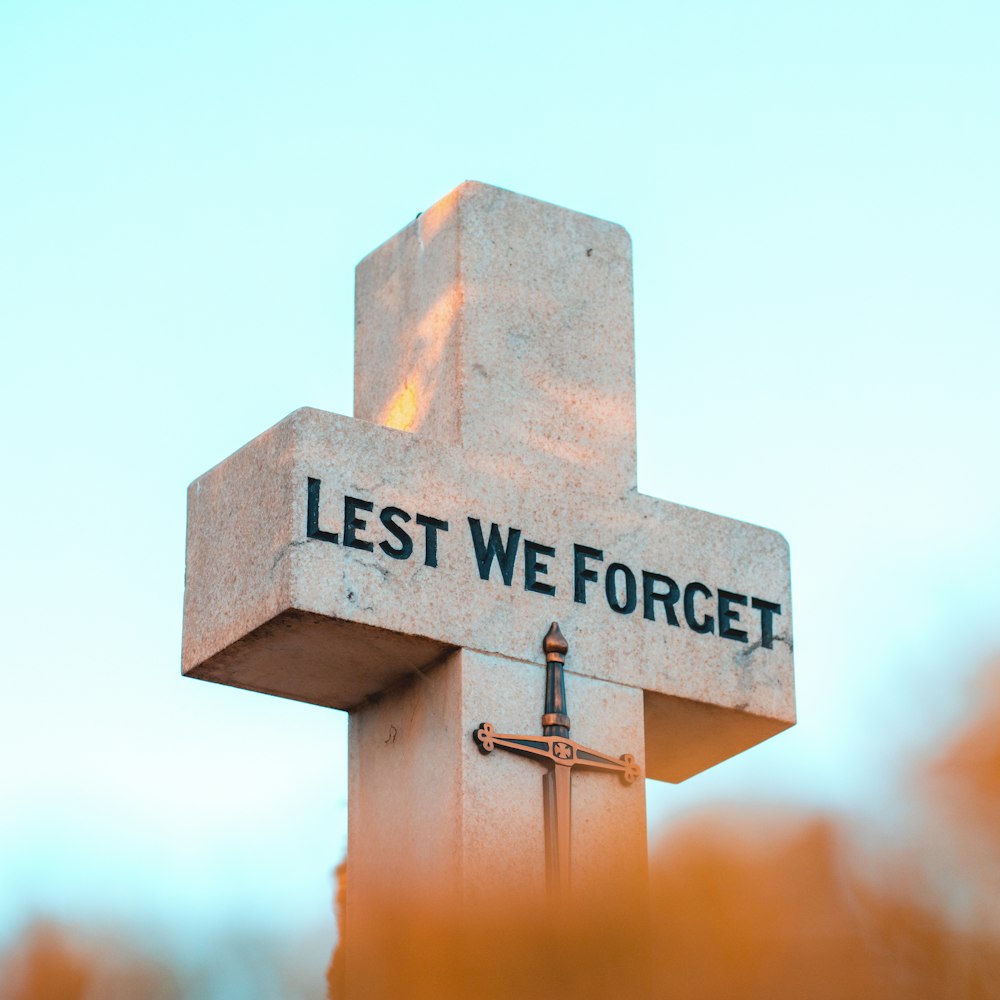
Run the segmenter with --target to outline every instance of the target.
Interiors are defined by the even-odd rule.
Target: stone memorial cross
[[[481,755],[470,735],[487,718],[508,732],[537,733],[546,675],[540,640],[557,620],[570,645],[565,678],[577,737],[593,748],[633,754],[646,777],[678,782],[746,749],[795,723],[788,549],[776,532],[642,495],[637,491],[630,239],[617,225],[482,184],[466,182],[359,263],[356,278],[355,419],[313,409],[299,409],[189,486],[183,670],[186,675],[349,711],[349,926],[377,926],[365,906],[390,892],[403,901],[432,891],[470,900],[498,886],[545,887],[543,808],[538,771],[511,754]],[[633,878],[646,867],[645,807],[641,781],[630,787],[585,770],[573,784],[573,887]]]

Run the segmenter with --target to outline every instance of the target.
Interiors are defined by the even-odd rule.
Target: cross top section
[[[506,465],[515,458],[535,475],[606,494],[636,488],[636,445],[631,240],[622,226],[476,182],[466,182],[361,261],[356,272],[355,412],[358,418],[432,437]]]

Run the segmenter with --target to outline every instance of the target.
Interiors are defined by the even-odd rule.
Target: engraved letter
[[[730,622],[736,622],[740,620],[738,611],[729,606],[733,604],[746,606],[747,602],[747,596],[720,589],[718,595],[719,636],[746,643],[748,639],[747,631],[730,626]]]
[[[502,541],[499,527],[495,523],[491,524],[489,543],[485,542],[480,521],[469,516],[468,520],[475,550],[475,554],[481,579],[489,580],[493,560],[497,560],[505,586],[511,585],[521,531],[515,528],[509,528],[506,546]]]
[[[633,612],[637,603],[636,580],[635,575],[629,567],[621,563],[613,563],[608,568],[605,580],[605,586],[606,596],[610,607],[616,612],[622,614],[629,614]],[[616,579],[616,574],[622,574],[625,582],[625,598],[623,603],[618,602],[618,589]]]
[[[381,510],[380,519],[383,525],[400,543],[398,548],[391,545],[385,541],[380,542],[379,546],[385,554],[395,559],[404,560],[409,558],[413,550],[413,543],[409,534],[401,525],[396,523],[397,519],[405,523],[411,521],[411,516],[405,511],[397,507],[389,506]]]
[[[655,621],[655,602],[659,601],[663,604],[668,624],[675,626],[680,626],[677,617],[674,607],[680,596],[679,588],[675,581],[667,576],[643,570],[643,584],[644,618]],[[664,584],[668,588],[666,593],[656,591],[654,586],[658,583]]]
[[[714,632],[714,617],[707,614],[701,622],[696,619],[694,605],[695,595],[699,593],[706,598],[712,598],[712,591],[701,582],[692,582],[686,586],[684,594],[684,606],[685,618],[688,625],[694,632],[704,634]]]
[[[434,567],[438,566],[437,557],[437,531],[448,531],[449,526],[448,522],[418,512],[416,516],[416,522],[425,528],[425,556],[424,565]]]
[[[373,542],[359,540],[356,536],[358,531],[364,531],[367,526],[367,521],[355,515],[358,510],[373,511],[373,504],[369,501],[361,500],[356,498],[345,496],[344,533],[344,545],[370,552],[373,551]]]
[[[551,595],[555,595],[555,587],[550,584],[537,581],[537,576],[548,574],[548,564],[536,561],[539,555],[555,557],[555,549],[535,542],[526,540],[524,545],[525,575],[525,590]]]
[[[773,646],[773,614],[781,615],[781,605],[757,598],[752,598],[752,608],[761,612],[761,624],[762,646],[770,650]]]
[[[338,533],[326,531],[319,528],[319,508],[321,480],[309,477],[307,481],[307,537],[334,543],[338,543]]]
[[[598,578],[597,571],[586,567],[586,559],[590,558],[603,562],[603,551],[586,546],[574,544],[574,602],[586,604],[586,582],[596,582]]]

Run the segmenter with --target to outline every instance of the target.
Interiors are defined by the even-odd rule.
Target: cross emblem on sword
[[[569,740],[570,719],[567,713],[564,672],[568,643],[555,621],[542,641],[546,659],[546,693],[542,720],[543,734],[539,736],[497,733],[491,723],[485,721],[471,734],[481,753],[489,755],[496,747],[531,756],[549,766],[544,781],[547,880],[552,896],[559,896],[568,889],[570,873],[571,817],[571,777],[574,766],[617,772],[625,784],[630,785],[641,776],[641,770],[632,754],[624,754],[617,758]]]

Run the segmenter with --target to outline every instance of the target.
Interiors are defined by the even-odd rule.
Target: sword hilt
[[[544,711],[542,718],[543,734],[549,736],[569,737],[570,719],[567,713],[564,674],[563,668],[569,644],[559,629],[558,623],[553,622],[543,641],[543,648],[546,658],[546,691]]]

